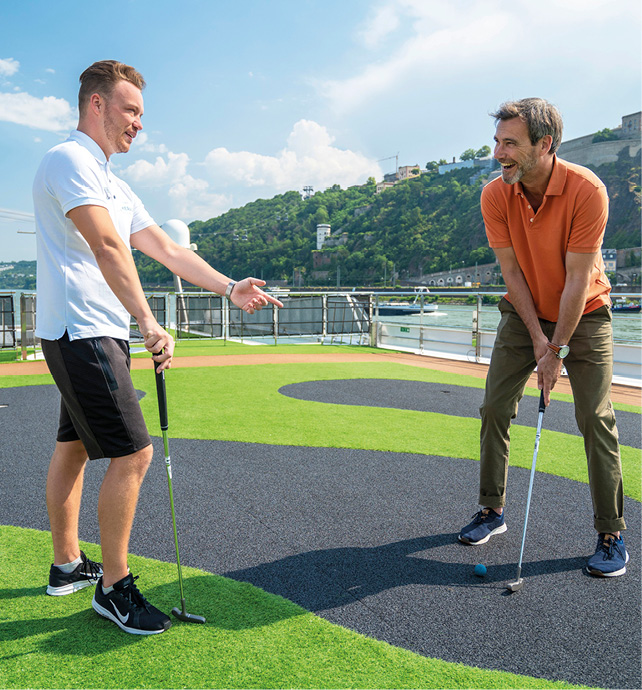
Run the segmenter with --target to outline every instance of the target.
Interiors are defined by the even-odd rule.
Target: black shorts
[[[70,340],[66,331],[63,337],[54,341],[42,340],[42,349],[49,369],[61,394],[60,420],[57,441],[64,442],[81,440],[90,459],[122,457],[136,452],[148,446],[151,442],[130,375],[129,343],[125,340],[103,337]]]

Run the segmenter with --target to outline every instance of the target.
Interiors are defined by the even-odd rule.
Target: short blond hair
[[[79,90],[78,103],[81,116],[86,107],[92,94],[97,93],[108,99],[117,83],[124,80],[129,82],[142,91],[146,84],[144,79],[140,73],[132,67],[123,63],[113,60],[102,60],[94,63],[83,72],[79,79],[81,85]]]

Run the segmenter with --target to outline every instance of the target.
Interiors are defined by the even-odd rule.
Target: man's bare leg
[[[88,459],[84,445],[80,440],[70,442],[57,442],[49,467],[46,488],[46,498],[54,550],[54,564],[59,565],[72,562],[80,556],[80,549],[78,539],[78,523],[85,467]]]
[[[153,447],[150,445],[140,451],[130,455],[112,459],[106,473],[100,490],[98,506],[98,517],[100,529],[103,565],[103,586],[109,587],[128,575],[127,557],[130,535],[141,485],[153,456]]]

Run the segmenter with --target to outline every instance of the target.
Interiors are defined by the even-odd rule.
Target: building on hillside
[[[438,171],[440,175],[442,175],[455,170],[471,168],[476,169],[477,176],[490,172],[497,166],[497,163],[493,157],[483,158],[457,162],[454,158],[452,163],[438,165]]]
[[[603,248],[601,251],[603,260],[604,261],[605,271],[610,272],[615,272],[617,269],[617,249],[607,249]]]
[[[633,157],[638,156],[642,147],[641,136],[641,112],[623,116],[620,124],[612,130],[618,138],[594,142],[595,133],[562,142],[557,152],[560,158],[579,165],[589,165],[598,166],[603,164],[616,162],[622,151],[628,148],[628,156]]]
[[[385,180],[376,184],[376,194],[378,194],[384,191],[384,190],[394,186],[395,182],[389,181],[385,181]]]
[[[331,226],[328,224],[317,224],[317,250],[321,250],[324,244],[331,234]]]
[[[642,112],[639,112],[623,116],[621,126],[615,130],[620,129],[621,135],[622,138],[635,137],[635,136],[639,137],[642,131]]]
[[[412,178],[417,177],[421,174],[420,166],[417,164],[413,166],[403,166],[399,167],[397,175],[398,180],[403,180]]]

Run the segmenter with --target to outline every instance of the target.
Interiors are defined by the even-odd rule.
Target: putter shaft
[[[525,542],[533,485],[542,426],[544,413],[546,408],[544,401],[544,394],[542,389],[540,396],[538,414],[538,420],[535,439],[535,443],[530,476],[522,539],[516,581],[510,584],[506,587],[512,592],[518,591],[523,585],[523,579],[520,577],[521,573]]]
[[[172,614],[180,620],[187,622],[202,623],[207,622],[204,617],[191,614],[186,612],[186,609],[183,586],[182,571],[180,560],[178,538],[175,513],[172,480],[171,457],[170,459],[168,436],[168,422],[167,405],[164,372],[160,373],[156,372],[156,383],[160,422],[162,434],[169,493],[178,574],[179,586],[181,601],[181,611],[176,607],[172,610]]]

